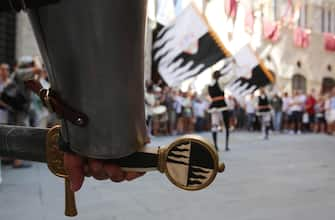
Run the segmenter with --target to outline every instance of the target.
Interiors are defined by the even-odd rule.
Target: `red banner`
[[[227,16],[233,18],[235,18],[237,14],[237,10],[238,4],[236,0],[225,0],[225,11]]]
[[[273,42],[273,43],[278,41],[280,36],[280,28],[278,23],[276,22],[263,21],[263,33],[265,38]]]
[[[335,35],[331,33],[324,33],[324,47],[326,51],[328,51],[335,52]]]
[[[309,47],[310,41],[310,35],[307,30],[300,27],[297,27],[294,31],[293,37],[294,39],[294,45],[297,47],[301,48],[305,48]]]
[[[245,28],[247,32],[252,34],[254,30],[254,24],[255,20],[253,12],[254,11],[250,9],[246,11],[245,18]]]

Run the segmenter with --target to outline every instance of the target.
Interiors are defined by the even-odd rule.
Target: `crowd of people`
[[[152,135],[172,135],[185,134],[194,132],[209,131],[211,128],[211,117],[208,111],[211,101],[210,97],[190,91],[184,92],[178,89],[174,89],[165,85],[160,81],[156,83],[147,81],[146,86],[145,99],[147,119],[147,124]],[[314,89],[307,95],[301,91],[293,91],[291,96],[287,92],[281,93],[274,93],[264,89],[264,94],[268,99],[271,116],[269,130],[291,134],[314,133],[324,133],[332,135],[335,134],[335,87],[328,94],[317,95]],[[259,105],[260,105],[261,90],[247,96],[243,102],[238,102],[234,97],[227,95],[225,99],[229,110],[229,130],[236,130],[258,131],[262,129],[262,114]]]
[[[39,97],[26,88],[24,83],[26,79],[33,79],[39,81],[43,87],[49,87],[47,73],[43,67],[39,66],[33,57],[22,57],[17,64],[11,66],[5,63],[0,64],[0,125],[10,125],[25,126],[40,127],[44,128],[49,126],[56,121],[55,115],[49,114],[48,110],[44,107]],[[31,166],[30,164],[22,161],[9,158],[0,158],[2,165],[10,165],[14,168],[27,168]]]
[[[145,85],[145,105],[146,119],[149,135],[176,135],[197,132],[210,131],[214,134],[224,128],[229,131],[235,130],[258,131],[263,130],[264,138],[268,139],[269,131],[280,132],[292,134],[300,134],[309,132],[335,135],[335,88],[326,94],[317,95],[314,89],[309,94],[305,94],[301,91],[293,91],[292,95],[285,93],[274,93],[263,88],[245,97],[243,101],[238,101],[232,96],[224,95],[225,110],[221,120],[221,126],[217,126],[217,130],[213,133],[212,113],[208,110],[213,102],[208,94],[198,94],[190,90],[185,92],[167,86],[161,81],[154,83],[148,80]],[[55,115],[48,112],[38,96],[34,94],[25,87],[24,82],[27,78],[39,81],[45,88],[49,87],[47,71],[31,57],[23,57],[16,65],[10,66],[4,63],[0,64],[0,125],[14,125],[40,127],[49,127],[58,122]],[[5,158],[1,158],[4,165],[10,165],[14,168],[25,168],[31,166],[22,161]],[[228,134],[227,132],[226,150],[228,150]]]

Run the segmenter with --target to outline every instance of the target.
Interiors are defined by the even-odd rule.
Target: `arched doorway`
[[[332,90],[333,87],[334,89],[335,85],[335,79],[331,77],[324,77],[322,81],[322,90],[321,88],[322,94],[323,94],[327,93]]]
[[[295,74],[294,76],[293,74],[292,81],[292,91],[299,90],[305,93],[306,93],[307,90],[306,79],[303,75],[299,74]]]

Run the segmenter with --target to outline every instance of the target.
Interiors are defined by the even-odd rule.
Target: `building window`
[[[322,81],[322,94],[324,94],[330,92],[335,86],[335,79],[331,77],[324,77]]]
[[[306,79],[303,75],[299,74],[295,74],[292,78],[292,91],[296,91],[297,90],[301,91],[305,93],[307,90]]]

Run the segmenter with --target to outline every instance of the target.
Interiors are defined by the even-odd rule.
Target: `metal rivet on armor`
[[[84,124],[84,120],[83,119],[79,117],[78,119],[77,117],[76,123],[79,125],[83,125]]]

